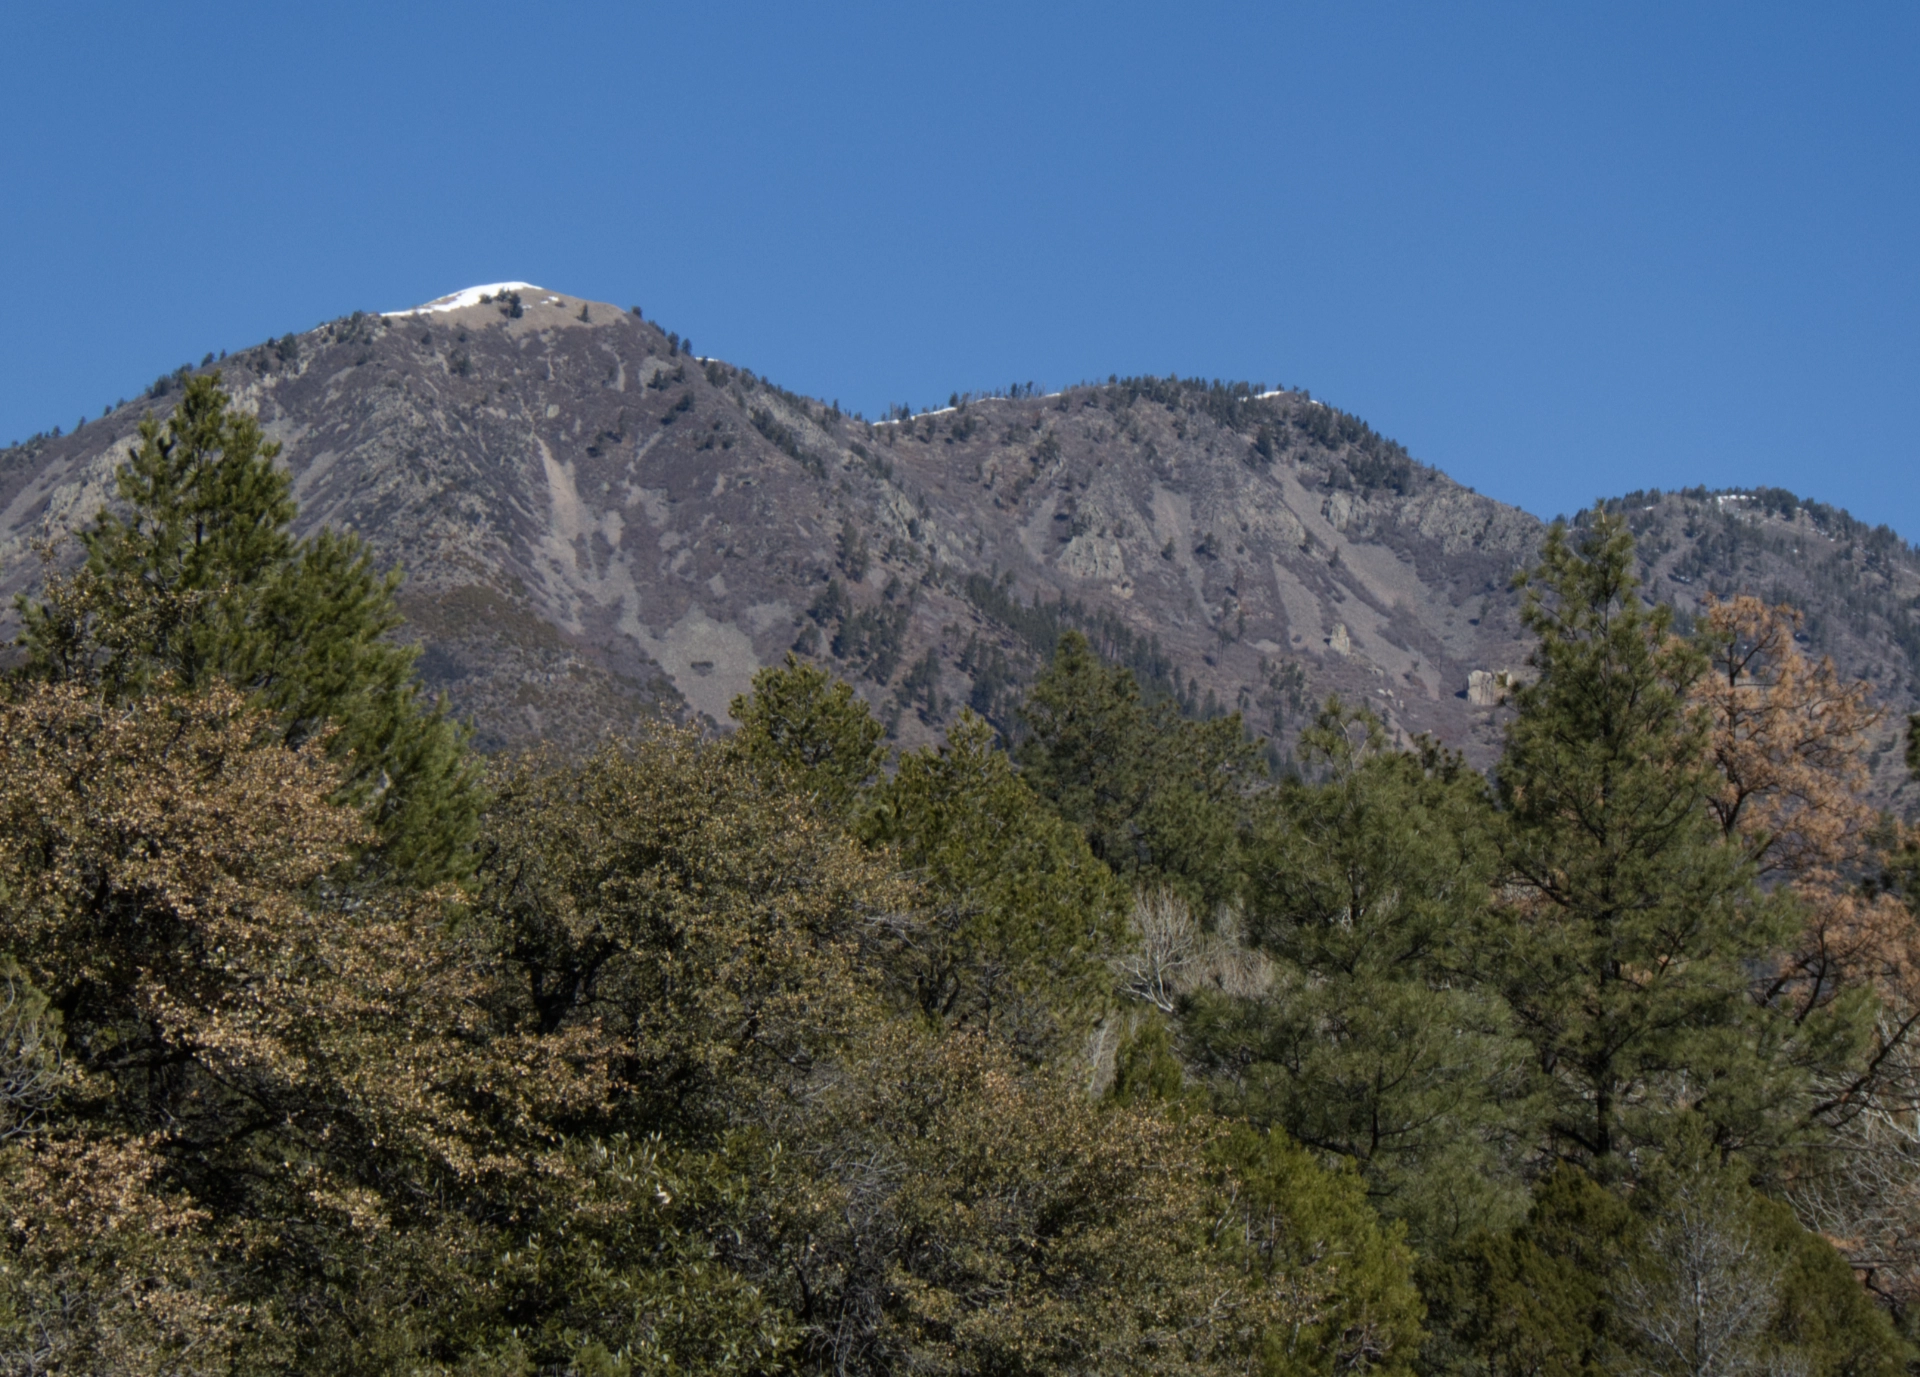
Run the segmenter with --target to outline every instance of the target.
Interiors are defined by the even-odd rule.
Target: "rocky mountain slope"
[[[574,745],[661,711],[721,721],[756,669],[793,649],[854,681],[903,742],[925,739],[968,703],[999,722],[1059,631],[1071,625],[1196,713],[1238,709],[1284,753],[1304,714],[1329,691],[1369,701],[1403,732],[1429,732],[1487,762],[1498,738],[1495,674],[1525,661],[1511,574],[1535,553],[1544,528],[1535,517],[1462,488],[1355,419],[1301,392],[1177,379],[1112,379],[1051,394],[958,398],[945,410],[869,423],[711,358],[628,309],[508,283],[388,316],[357,313],[209,364],[282,446],[301,506],[300,526],[351,526],[409,572],[404,602],[429,680],[448,693],[493,749],[544,739]],[[1913,615],[1920,560],[1898,539],[1782,493],[1741,498],[1694,493],[1630,498],[1658,591],[1691,610],[1708,589],[1761,591],[1807,608],[1810,641],[1876,682],[1890,708],[1912,706],[1920,651]],[[178,390],[178,374],[68,435],[45,435],[0,454],[0,593],[26,590],[41,576],[33,542],[83,523],[100,505],[142,413],[164,414]]]

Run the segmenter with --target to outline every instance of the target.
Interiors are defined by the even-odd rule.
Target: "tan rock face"
[[[1486,708],[1497,706],[1503,700],[1506,686],[1504,674],[1480,669],[1469,671],[1467,679],[1467,699],[1472,706]]]

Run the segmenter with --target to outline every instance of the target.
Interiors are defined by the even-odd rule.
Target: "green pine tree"
[[[915,938],[911,969],[915,1002],[926,1015],[944,1025],[976,1027],[1003,1039],[1036,1060],[1060,1049],[1064,1035],[1083,1031],[1113,989],[1108,960],[1124,940],[1121,911],[1124,892],[1075,828],[1059,819],[1024,783],[982,720],[964,709],[945,746],[907,754],[895,777],[881,788],[865,827],[870,840],[895,847],[904,866],[921,882],[926,898],[926,929]]]
[[[1080,632],[1063,634],[1052,661],[1035,682],[1021,711],[1028,730],[1017,754],[1029,784],[1065,818],[1083,829],[1095,854],[1119,875],[1139,882],[1169,884],[1206,916],[1238,897],[1240,886],[1239,830],[1249,784],[1260,773],[1260,743],[1248,741],[1238,714],[1203,722],[1184,720],[1172,700],[1144,703],[1131,670],[1103,663]]]
[[[1527,1199],[1521,1173],[1538,1127],[1527,1044],[1517,1037],[1504,1002],[1474,978],[1474,954],[1465,939],[1488,902],[1498,867],[1484,782],[1460,758],[1425,742],[1418,752],[1390,750],[1380,720],[1334,699],[1302,737],[1303,764],[1321,779],[1289,781],[1260,799],[1248,844],[1248,937],[1274,961],[1275,984],[1258,998],[1198,991],[1186,1004],[1188,1043],[1200,1068],[1212,1072],[1221,1109],[1257,1123],[1278,1125],[1307,1146],[1357,1162],[1374,1201],[1386,1215],[1406,1221],[1415,1247],[1430,1252],[1479,1228],[1517,1218]]]
[[[223,679],[272,713],[287,746],[320,739],[344,769],[342,799],[365,812],[379,837],[367,860],[422,883],[464,876],[481,806],[477,767],[466,751],[467,729],[424,693],[414,670],[419,648],[390,639],[402,620],[394,601],[401,572],[379,573],[359,537],[326,530],[300,541],[289,530],[296,513],[289,476],[272,464],[278,450],[208,375],[191,378],[177,408],[163,425],[150,416],[141,422],[139,444],[115,478],[120,507],[106,509],[81,536],[87,562],[73,577],[51,576],[42,602],[21,601],[25,676],[55,680],[83,679],[120,698],[165,684],[190,693]]]
[[[847,821],[864,792],[878,777],[886,756],[883,727],[849,685],[820,668],[801,661],[789,651],[783,665],[764,668],[754,676],[752,693],[734,698],[729,710],[740,726],[733,743],[749,760],[786,775],[788,784],[807,795],[828,815]]]
[[[1522,687],[1498,777],[1509,876],[1486,955],[1551,1086],[1554,1151],[1607,1177],[1636,1149],[1662,1143],[1683,1111],[1703,1117],[1725,1151],[1756,1148],[1791,1133],[1804,1114],[1813,1063],[1848,1053],[1843,1029],[1796,1027],[1750,998],[1755,977],[1778,951],[1793,926],[1786,903],[1762,895],[1740,850],[1724,840],[1706,804],[1719,785],[1707,752],[1706,725],[1687,692],[1704,667],[1700,650],[1672,633],[1670,609],[1645,605],[1638,591],[1630,536],[1621,519],[1603,514],[1578,537],[1555,525],[1539,565],[1525,576],[1524,623],[1536,634],[1535,681]]]

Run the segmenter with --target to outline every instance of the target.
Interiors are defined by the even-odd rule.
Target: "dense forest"
[[[1330,700],[1277,758],[1236,716],[1184,713],[1158,648],[1058,624],[1047,666],[995,727],[962,710],[942,744],[897,755],[853,689],[795,658],[760,673],[727,735],[651,724],[591,755],[481,760],[394,640],[396,582],[351,535],[292,538],[290,488],[257,426],[200,376],[164,425],[149,419],[79,562],[23,606],[22,658],[0,695],[0,1371],[11,1373],[832,1374],[1902,1373],[1920,1328],[1920,843],[1859,801],[1873,700],[1797,648],[1792,613],[1746,597],[1716,603],[1683,634],[1636,583],[1634,541],[1618,513],[1554,527],[1523,585],[1534,650],[1491,778],[1428,740],[1398,749],[1366,709]]]

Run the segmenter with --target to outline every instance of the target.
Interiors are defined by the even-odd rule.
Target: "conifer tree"
[[[1532,1373],[1555,1377],[1600,1377],[1609,1373],[1786,1373],[1890,1377],[1906,1369],[1910,1352],[1828,1240],[1804,1228],[1786,1207],[1753,1189],[1742,1165],[1723,1166],[1695,1140],[1648,1171],[1632,1192],[1609,1191],[1578,1170],[1564,1165],[1538,1182],[1527,1218],[1508,1232],[1477,1235],[1446,1265],[1429,1266],[1424,1279],[1432,1333],[1424,1367],[1435,1372]]]
[[[296,513],[289,476],[272,464],[279,447],[265,439],[255,418],[235,410],[215,375],[195,376],[164,426],[150,415],[140,424],[140,442],[115,478],[119,508],[108,507],[81,536],[87,563],[72,577],[51,576],[42,603],[21,602],[25,675],[47,681],[89,681],[117,699],[139,694],[162,683],[189,693],[223,680],[271,712],[285,744],[296,747],[320,737],[343,770],[340,798],[364,812],[378,835],[368,857],[419,882],[463,875],[480,808],[476,766],[466,755],[467,730],[425,694],[414,671],[419,649],[390,639],[403,620],[394,604],[401,571],[379,573],[360,538],[327,530],[300,541],[289,530]]]
[[[1800,909],[1799,925],[1784,957],[1756,993],[1808,1030],[1849,1051],[1865,1040],[1866,1055],[1825,1077],[1831,1090],[1816,1111],[1831,1124],[1906,1112],[1913,1103],[1920,1027],[1920,926],[1895,894],[1862,889],[1857,878],[1878,868],[1885,823],[1869,799],[1869,752],[1880,717],[1869,683],[1843,681],[1829,658],[1811,663],[1794,644],[1799,615],[1789,606],[1768,607],[1755,597],[1709,602],[1696,633],[1711,662],[1692,694],[1710,712],[1712,752],[1721,786],[1710,806],[1724,834],[1753,860],[1763,884],[1790,893]]]
[[[1227,1248],[1239,1252],[1254,1273],[1277,1291],[1313,1301],[1305,1323],[1270,1327],[1264,1335],[1261,1372],[1316,1377],[1359,1371],[1405,1376],[1415,1372],[1423,1306],[1409,1274],[1412,1261],[1401,1224],[1382,1222],[1368,1205],[1364,1187],[1348,1161],[1325,1165],[1279,1130],[1256,1131],[1242,1123],[1216,1138],[1212,1153],[1231,1183],[1220,1229]],[[1331,1264],[1339,1285],[1314,1288],[1314,1272]]]
[[[1291,780],[1258,800],[1248,846],[1247,937],[1273,960],[1275,983],[1258,997],[1234,998],[1200,988],[1186,1003],[1188,1041],[1199,1065],[1213,1073],[1219,1107],[1257,1123],[1278,1125],[1307,1146],[1353,1159],[1381,1211],[1408,1224],[1415,1245],[1425,1251],[1524,1210],[1523,1165],[1537,1129],[1528,1054],[1500,997],[1477,981],[1469,935],[1487,903],[1498,870],[1484,781],[1459,758],[1425,742],[1419,752],[1391,750],[1378,718],[1333,699],[1302,738],[1304,765],[1320,780]]]
[[[1035,682],[1021,711],[1029,731],[1017,754],[1030,786],[1086,834],[1094,853],[1120,876],[1173,885],[1209,919],[1218,906],[1239,894],[1238,831],[1248,784],[1259,770],[1259,743],[1247,741],[1238,713],[1206,722],[1183,721],[1173,701],[1144,702],[1130,669],[1103,664],[1081,632],[1063,634],[1052,662]]]
[[[764,668],[754,676],[752,693],[734,698],[730,713],[741,725],[734,739],[735,747],[751,761],[788,776],[787,782],[801,793],[808,794],[827,815],[846,820],[862,792],[876,779],[886,756],[883,727],[848,684],[788,653],[783,665]]]
[[[1123,891],[1074,827],[1060,820],[1022,781],[982,720],[965,710],[944,747],[907,754],[865,822],[870,839],[892,845],[926,893],[926,929],[914,939],[914,997],[922,1012],[943,1025],[969,1026],[988,1032],[1037,1060],[1054,1050],[1062,1034],[1082,1030],[1112,989],[1107,961],[1122,942],[1120,915]]]
[[[1706,665],[1700,649],[1672,634],[1670,609],[1645,605],[1633,574],[1632,538],[1620,519],[1604,514],[1576,537],[1559,523],[1550,531],[1540,564],[1525,575],[1524,622],[1540,640],[1531,660],[1538,678],[1516,691],[1517,712],[1498,773],[1498,796],[1506,814],[1505,861],[1510,873],[1487,956],[1550,1084],[1553,1150],[1605,1177],[1623,1168],[1627,1152],[1661,1142],[1679,1111],[1695,1111],[1711,1124],[1724,1151],[1752,1146],[1794,1123],[1804,1108],[1805,1071],[1792,1066],[1799,1049],[1788,1022],[1749,998],[1755,973],[1773,960],[1791,931],[1791,912],[1757,892],[1750,856],[1724,836],[1709,806],[1721,786],[1710,755],[1707,715],[1688,695]]]

